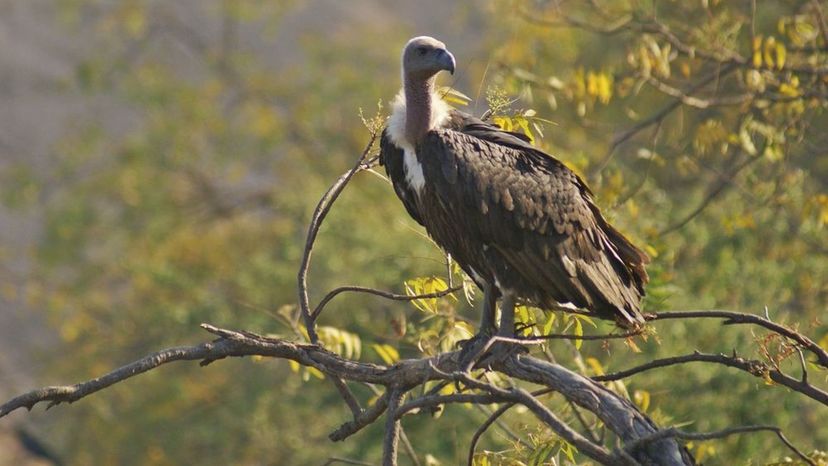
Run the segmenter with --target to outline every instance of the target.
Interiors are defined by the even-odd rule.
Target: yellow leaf
[[[399,354],[396,348],[387,344],[373,344],[372,347],[374,350],[386,364],[390,365],[393,364],[399,360]]]
[[[612,79],[607,73],[602,73],[597,76],[597,96],[599,101],[603,104],[608,104],[612,96]]]
[[[510,131],[514,130],[511,118],[508,117],[498,116],[493,118],[493,123],[500,127],[503,131]]]
[[[604,369],[600,362],[595,357],[589,357],[585,359],[588,365],[589,365],[593,372],[597,376],[604,375],[605,373]]]
[[[642,351],[638,346],[633,339],[634,338],[627,338],[624,340],[626,345],[635,353],[641,353]]]
[[[639,407],[642,411],[646,413],[650,405],[650,400],[651,400],[649,391],[644,390],[635,390],[633,396],[634,401]]]
[[[828,333],[826,333],[820,340],[818,343],[819,346],[826,350],[828,350]]]
[[[324,374],[316,368],[308,366],[306,369],[308,373],[321,380],[325,378]]]
[[[753,53],[752,60],[754,68],[760,68],[762,65],[762,56],[761,52],[762,36],[755,36],[752,43]]]
[[[775,64],[773,53],[776,47],[776,42],[775,37],[771,36],[766,39],[764,44],[763,51],[763,59],[765,63],[769,68],[774,68]]]
[[[467,106],[472,99],[461,92],[455,89],[448,87],[442,87],[437,91],[439,96],[440,94],[443,100],[448,103],[463,106]]]
[[[556,314],[552,312],[548,312],[547,319],[543,327],[542,335],[549,335],[555,323],[556,319]]]
[[[781,42],[776,44],[775,48],[776,58],[776,65],[779,70],[783,69],[786,61],[786,48]]]
[[[580,319],[574,319],[574,324],[573,335],[580,337],[584,334],[583,330],[583,326]],[[580,350],[583,343],[583,339],[576,339],[574,342],[576,349]]]
[[[453,384],[447,384],[440,389],[439,393],[442,395],[448,395],[452,394],[456,392],[456,386]]]
[[[138,37],[144,33],[146,29],[146,13],[140,5],[132,3],[131,4],[127,4],[122,13],[123,15],[123,21],[124,27],[129,34],[134,37]]]
[[[441,292],[448,289],[447,283],[442,279],[438,277],[421,277],[408,280],[404,283],[406,292],[410,296],[429,294]],[[437,298],[422,298],[411,301],[413,305],[422,311],[434,314],[437,314]]]

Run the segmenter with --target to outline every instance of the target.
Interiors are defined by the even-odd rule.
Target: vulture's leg
[[[514,315],[516,300],[515,296],[512,292],[504,291],[501,302],[501,317],[500,328],[497,334],[502,337],[511,338],[515,338],[515,324]]]
[[[489,344],[489,340],[497,333],[495,316],[496,312],[497,300],[496,296],[497,290],[495,286],[489,282],[485,282],[483,286],[484,295],[483,306],[480,323],[477,333],[470,339],[459,342],[461,349],[459,360],[463,367],[470,362],[472,358],[480,357],[484,347]]]
[[[482,314],[478,331],[478,335],[494,335],[496,326],[495,322],[496,304],[496,290],[493,284],[486,282],[483,287],[484,295]]]

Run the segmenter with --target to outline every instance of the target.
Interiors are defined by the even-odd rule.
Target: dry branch
[[[695,352],[692,354],[653,360],[646,363],[626,370],[593,377],[592,380],[604,382],[618,380],[653,369],[691,362],[702,362],[719,364],[738,369],[760,378],[767,378],[828,406],[828,393],[820,389],[804,380],[798,380],[781,372],[762,361],[745,359],[736,355],[730,356],[722,354],[708,354]]]
[[[650,320],[682,319],[695,318],[717,318],[724,319],[723,325],[751,324],[763,327],[781,335],[797,343],[817,357],[817,363],[823,367],[828,368],[828,352],[810,338],[801,333],[765,318],[752,314],[731,311],[719,310],[708,310],[706,311],[672,311],[660,312],[654,315]]]
[[[458,380],[497,397],[527,405],[545,423],[565,434],[564,438],[574,441],[579,450],[596,461],[610,461],[604,464],[625,464],[619,456],[612,456],[611,462],[604,448],[591,442],[552,416],[534,396],[521,389],[504,389],[477,382],[459,368],[459,352],[444,353],[431,358],[404,360],[392,366],[385,366],[346,359],[319,346],[260,336],[250,332],[229,330],[203,324],[204,329],[218,336],[217,340],[193,346],[173,348],[157,352],[113,371],[102,377],[70,386],[47,387],[23,394],[0,406],[0,418],[19,408],[31,408],[41,402],[47,402],[52,406],[63,402],[71,403],[114,384],[170,362],[185,360],[199,360],[203,366],[220,359],[255,355],[290,360],[318,369],[328,376],[355,382],[370,383],[385,386],[393,396],[402,397],[406,391],[428,380]],[[659,429],[629,402],[595,382],[557,365],[544,362],[528,356],[505,353],[508,357],[491,362],[496,369],[514,378],[542,384],[594,413],[626,442],[654,434]],[[339,428],[331,437],[341,439],[376,419],[388,407],[389,426],[397,425],[398,401],[384,408],[382,401],[359,413],[353,422]],[[690,464],[682,459],[677,443],[671,439],[662,439],[648,446],[641,458],[661,464]]]

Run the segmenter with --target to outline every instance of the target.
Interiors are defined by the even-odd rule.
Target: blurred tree
[[[12,169],[5,199],[20,206],[38,199],[48,207],[48,232],[38,252],[40,281],[31,285],[33,302],[47,308],[71,358],[55,360],[48,379],[86,379],[158,348],[200,339],[196,325],[204,321],[298,339],[295,278],[310,212],[327,185],[350,165],[368,138],[355,109],[372,113],[377,98],[394,95],[397,80],[396,56],[407,35],[392,23],[378,24],[376,34],[346,35],[291,44],[307,55],[303,66],[276,66],[254,52],[244,31],[273,35],[290,9],[290,2],[220,1],[184,6],[147,0],[116,2],[62,0],[63,20],[96,31],[105,46],[78,68],[70,89],[127,103],[135,114],[129,129],[116,135],[80,120],[73,136],[58,144],[53,169],[41,178]],[[468,80],[485,90],[496,121],[532,133],[538,143],[587,177],[603,210],[654,257],[648,308],[733,308],[768,315],[828,342],[828,328],[819,320],[828,300],[825,230],[828,217],[825,108],[828,103],[828,37],[823,3],[812,1],[509,1],[487,4],[494,52],[485,67],[473,62]],[[156,371],[62,412],[60,420],[43,427],[66,464],[313,464],[333,455],[372,459],[380,456],[381,427],[374,427],[342,444],[329,445],[326,434],[349,414],[328,384],[316,381],[314,372],[269,362],[233,362],[208,371],[186,366]],[[441,290],[463,278],[446,270],[445,258],[415,229],[383,180],[366,171],[356,177],[323,226],[311,274],[311,296],[316,300],[335,285],[359,284],[415,294]],[[709,431],[737,424],[778,424],[803,447],[824,449],[828,439],[822,406],[718,367],[685,365],[609,385],[664,425],[692,423],[692,430]],[[414,307],[347,293],[329,306],[319,331],[328,346],[355,358],[384,363],[448,350],[469,334],[472,309],[461,297],[414,301]],[[729,352],[733,348],[796,373],[800,360],[776,339],[710,322],[669,322],[650,339],[601,344],[556,342],[545,348],[549,356],[591,375],[694,349]],[[547,429],[532,424],[517,409],[502,418],[503,436],[483,437],[489,451],[477,459],[514,465],[585,460]],[[406,428],[420,455],[432,454],[445,464],[461,463],[470,437],[485,416],[471,409],[453,408],[450,416],[406,420]],[[780,446],[768,447],[766,437],[749,435],[691,444],[697,458],[711,464],[764,463],[789,454]],[[592,322],[523,308],[522,319],[547,332],[585,333]],[[572,407],[549,403],[564,420],[577,422]],[[825,384],[823,373],[815,372],[811,382]]]

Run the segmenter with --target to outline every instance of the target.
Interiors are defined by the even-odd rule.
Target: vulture
[[[557,159],[533,146],[524,134],[504,131],[500,127],[449,107],[435,91],[435,77],[443,69],[454,75],[455,59],[442,42],[427,36],[411,38],[402,51],[402,90],[392,104],[392,112],[382,134],[380,158],[395,191],[407,211],[484,292],[483,311],[477,338],[493,335],[515,337],[514,308],[519,303],[547,309],[561,309],[615,321],[621,327],[633,329],[644,322],[640,304],[648,278],[644,267],[650,259],[604,219],[584,181]],[[500,299],[500,325],[498,330],[495,314]]]

